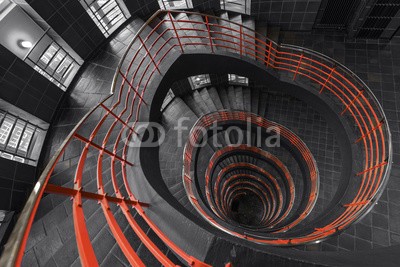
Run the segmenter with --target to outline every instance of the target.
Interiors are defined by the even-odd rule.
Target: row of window
[[[196,90],[202,88],[206,86],[211,85],[211,79],[209,74],[203,74],[199,75],[188,77],[188,80],[191,86],[192,90]],[[249,80],[247,77],[241,76],[234,74],[228,74],[228,82],[231,84],[247,86],[249,85]],[[175,95],[171,89],[170,88],[168,92],[167,93],[166,97],[165,97],[160,110],[163,111],[175,97]]]
[[[202,74],[200,75],[192,76],[188,78],[190,84],[193,90],[196,90],[203,87],[207,86],[211,84],[211,79],[209,74]],[[248,86],[249,82],[248,78],[243,76],[241,76],[234,74],[228,74],[228,82],[232,84],[243,85]]]
[[[77,61],[70,55],[58,44],[52,40],[49,46],[42,53],[39,57],[33,51],[42,49],[40,46],[46,43],[42,40],[47,38],[42,38],[36,45],[26,41],[23,41],[19,44],[22,48],[31,49],[25,59],[34,69],[61,88],[61,89],[66,90],[80,66]],[[80,0],[80,2],[92,19],[96,24],[106,38],[131,16],[122,0]],[[221,0],[221,8],[227,10],[231,10],[236,12],[247,13],[250,6],[250,1],[228,0]],[[184,9],[193,8],[192,0],[158,0],[161,9]],[[4,0],[0,2],[4,10],[11,2],[8,0]],[[49,37],[45,34],[48,39]]]
[[[27,164],[35,165],[39,155],[39,153],[34,153],[41,150],[37,146],[41,146],[44,138],[45,130],[18,117],[2,110],[0,110],[0,157],[1,157]]]
[[[250,14],[251,6],[251,0],[221,0],[220,5],[221,9],[226,10],[233,11],[239,13],[246,14]],[[158,1],[160,8],[165,10],[170,9],[188,9],[193,8],[193,5],[191,0],[158,0]]]
[[[105,37],[107,37],[124,22],[130,17],[129,12],[123,10],[127,10],[123,2],[118,0],[80,0],[81,4],[85,7],[87,12],[92,19],[94,21]]]

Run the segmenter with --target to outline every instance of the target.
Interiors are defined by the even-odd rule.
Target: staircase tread
[[[200,94],[203,99],[203,100],[206,104],[210,112],[214,112],[218,110],[209,94],[207,88],[203,88],[202,90],[201,88]]]
[[[251,107],[252,107],[251,98],[251,92],[249,88],[247,87],[243,87],[242,92],[243,90],[243,96],[244,110],[248,112],[252,112]]]
[[[196,104],[197,105],[198,105],[204,114],[210,113],[211,111],[203,99],[198,90],[194,90],[193,93],[193,98]]]
[[[194,111],[195,114],[199,117],[203,116],[204,114],[202,110],[196,103],[193,98],[191,94],[187,94],[189,95],[185,95],[183,99],[185,103],[189,106],[190,109]]]
[[[235,91],[233,86],[229,86],[228,89],[228,97],[230,105],[233,110],[237,110],[236,98]]]
[[[208,89],[208,93],[214,103],[214,104],[218,111],[219,110],[223,110],[224,108],[224,107],[221,100],[219,95],[215,87],[211,87]]]
[[[220,97],[222,103],[224,107],[224,109],[230,110],[231,108],[231,106],[229,102],[229,98],[225,87],[220,87],[218,91],[218,93]]]
[[[240,86],[235,86],[235,92],[236,102],[236,106],[238,110],[244,110],[243,95],[242,87]]]

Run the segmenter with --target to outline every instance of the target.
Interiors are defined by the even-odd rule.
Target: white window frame
[[[38,150],[40,151],[46,130],[30,123],[26,120],[7,112],[0,110],[0,157],[19,162],[36,166],[38,157],[40,155],[33,155],[33,150]],[[39,136],[42,141],[38,143],[37,141]]]
[[[182,9],[192,9],[193,7],[193,5],[192,0],[158,0],[158,3],[161,9],[165,10]]]
[[[228,74],[228,82],[232,84],[238,85],[242,85],[247,86],[249,85],[249,80],[248,78],[244,76],[240,76],[236,74]]]
[[[202,74],[198,75],[192,76],[188,78],[190,84],[193,90],[195,90],[211,85],[211,79],[209,74]]]
[[[130,14],[123,1],[121,0],[80,0],[81,5],[84,7],[91,18],[95,23],[105,37],[109,37],[114,31],[130,17]]]
[[[220,0],[220,6],[222,10],[224,10],[236,12],[238,13],[250,15],[251,11],[251,0]]]

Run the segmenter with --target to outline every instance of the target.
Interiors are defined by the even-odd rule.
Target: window
[[[229,83],[241,85],[245,85],[248,86],[249,81],[247,77],[241,76],[234,74],[228,74],[228,79]]]
[[[0,110],[0,157],[32,165],[35,165],[38,158],[40,149],[44,138],[45,130],[7,112]]]
[[[250,15],[251,7],[251,1],[249,0],[221,0],[220,3],[221,9],[226,10],[227,10],[239,13],[246,14]]]
[[[193,8],[193,5],[191,0],[181,0],[177,1],[173,0],[158,0],[158,1],[160,8],[165,10],[168,9],[186,9]]]
[[[131,16],[129,14],[122,0],[81,0],[81,4],[85,7],[87,12],[92,19],[105,36],[107,37],[124,22]]]
[[[208,74],[202,74],[200,75],[192,76],[188,78],[190,83],[193,90],[201,88],[211,84],[210,75]]]
[[[31,52],[26,59],[28,63],[32,64],[34,69],[62,89],[65,90],[71,81],[74,75],[77,71],[80,66],[61,46],[56,43],[57,42],[52,41],[48,48],[40,55],[38,60],[36,62],[31,56]]]

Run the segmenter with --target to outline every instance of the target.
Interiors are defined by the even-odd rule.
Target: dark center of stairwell
[[[232,220],[236,221],[239,225],[251,227],[259,226],[261,222],[264,211],[262,203],[259,197],[254,194],[255,193],[250,192],[246,192],[246,193],[233,198],[230,206],[231,216]]]

